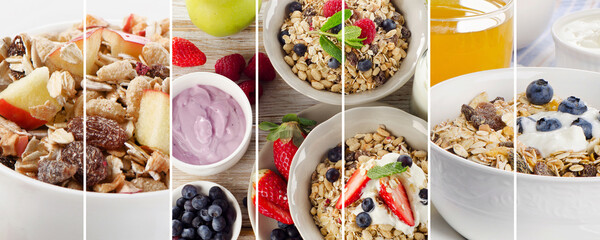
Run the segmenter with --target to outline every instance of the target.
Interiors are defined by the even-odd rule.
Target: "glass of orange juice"
[[[431,46],[430,50],[431,68],[431,86],[450,78],[469,73],[485,70],[509,67],[511,62],[513,46],[513,0],[431,0]]]

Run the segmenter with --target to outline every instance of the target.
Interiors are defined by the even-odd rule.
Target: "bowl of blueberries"
[[[232,193],[220,185],[212,182],[204,181],[196,181],[181,186],[173,191],[172,200],[172,233],[173,239],[184,240],[182,239],[223,240],[237,239],[241,231],[242,219],[240,206]]]

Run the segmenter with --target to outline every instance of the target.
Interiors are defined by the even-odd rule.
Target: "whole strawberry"
[[[226,77],[227,77],[233,81],[238,81],[242,72],[245,68],[246,64],[245,60],[243,56],[239,54],[231,54],[233,55],[228,55],[222,58],[218,59],[215,65],[215,72]]]
[[[295,114],[288,114],[283,117],[281,125],[268,122],[263,122],[258,125],[261,130],[270,131],[269,135],[268,135],[266,140],[273,141],[273,148],[274,162],[279,172],[285,179],[287,181],[289,177],[289,169],[293,158],[299,147],[303,141],[309,130],[308,127],[316,125],[316,121],[300,118]]]
[[[269,59],[267,55],[261,52],[260,52],[252,58],[249,62],[244,72],[245,75],[252,79],[256,78],[256,69],[257,57],[258,59],[258,75],[260,81],[270,81],[274,80],[276,76],[276,72]]]
[[[182,67],[189,67],[202,65],[206,63],[206,58],[205,54],[196,47],[193,43],[188,40],[177,37],[172,38],[172,55],[173,53],[172,61],[174,65]]]

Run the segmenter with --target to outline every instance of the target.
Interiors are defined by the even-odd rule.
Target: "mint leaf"
[[[342,11],[339,11],[328,19],[326,23],[322,26],[321,31],[325,32],[332,28],[342,24]],[[351,16],[353,13],[351,10],[347,9],[345,10],[344,11],[344,21],[348,20]]]
[[[361,34],[362,30],[360,27],[356,26],[346,26],[348,27],[344,27],[344,29],[346,41],[351,40],[358,39],[358,38]]]
[[[320,44],[324,50],[326,52],[337,60],[341,63],[342,61],[342,53],[341,49],[325,36],[321,34],[319,41]]]
[[[367,176],[371,179],[377,179],[385,177],[404,172],[409,168],[407,167],[402,166],[402,163],[398,162],[392,162],[394,163],[390,163],[383,166],[376,166],[372,168],[367,172]]]

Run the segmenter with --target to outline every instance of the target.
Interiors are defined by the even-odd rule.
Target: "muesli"
[[[574,96],[563,99],[555,95],[551,85],[543,79],[532,81],[528,86],[526,92],[518,95],[517,106],[517,124],[518,128],[517,145],[517,168],[519,172],[539,175],[569,177],[591,177],[600,176],[600,115],[599,110],[587,105],[583,100]]]
[[[345,43],[344,55],[346,59],[344,68],[345,74],[345,93],[350,94],[374,89],[382,85],[397,72],[404,58],[406,58],[411,33],[406,26],[403,15],[393,5],[389,0],[363,0],[344,2],[345,15],[347,19],[344,21]],[[321,1],[317,0],[301,0],[293,2],[286,6],[286,17],[278,37],[286,55],[283,60],[291,67],[293,72],[302,80],[310,83],[313,88],[338,93],[342,92],[341,69],[340,65],[342,54],[341,49],[342,34],[341,15],[336,21],[336,13],[341,14],[342,6],[342,0]],[[341,23],[336,26],[326,26],[328,21],[334,21]]]
[[[444,149],[458,156],[480,164],[508,171],[514,170],[514,143],[513,139],[514,135],[514,102],[507,102],[503,97],[498,97],[490,101],[486,92],[477,95],[469,104],[463,104],[460,110],[461,112],[460,116],[453,120],[443,122],[433,127],[431,135],[432,142]]]
[[[346,159],[341,159],[342,146],[338,146],[331,149],[312,175],[312,183],[309,197],[312,205],[311,213],[315,222],[325,239],[341,239],[344,234],[346,239],[428,239],[427,225],[428,221],[427,210],[428,199],[427,184],[427,152],[420,150],[415,150],[408,146],[403,137],[397,137],[393,135],[382,125],[373,133],[358,134],[346,140],[344,146]],[[387,174],[374,177],[370,174],[373,169],[386,167],[401,171],[392,171]],[[341,232],[342,208],[345,212],[345,233]],[[345,164],[345,179],[341,178],[340,172]],[[340,199],[341,191],[345,191],[345,200]],[[342,181],[346,182],[343,190]]]

